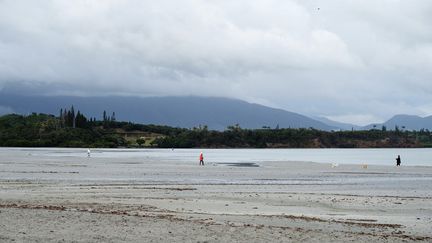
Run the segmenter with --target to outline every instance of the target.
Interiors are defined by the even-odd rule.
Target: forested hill
[[[413,131],[404,131],[396,130],[390,131],[382,130],[329,132],[312,129],[243,129],[239,126],[234,125],[223,131],[216,131],[208,130],[206,126],[191,129],[177,128],[166,126],[137,124],[128,122],[119,122],[115,120],[115,114],[108,115],[105,113],[102,120],[88,119],[78,111],[70,110],[62,110],[58,116],[34,113],[27,116],[13,114],[0,117],[0,146],[29,147],[160,147],[164,148],[179,147],[187,148],[198,147],[221,148],[368,148],[391,147],[432,147],[432,134],[429,130]]]

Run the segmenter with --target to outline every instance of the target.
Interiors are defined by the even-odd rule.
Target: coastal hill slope
[[[324,123],[329,126],[339,128],[337,129],[344,130],[364,130],[362,126],[360,126],[348,123],[339,122],[329,119],[325,117],[315,116],[316,117],[312,117],[316,120]]]
[[[394,130],[396,126],[400,129],[407,130],[415,130],[420,131],[418,130],[425,129],[432,130],[432,116],[423,117],[412,115],[396,115],[387,121],[381,124],[372,124],[364,127],[363,129],[367,130],[370,129],[374,128],[374,125],[377,129],[381,129],[384,126],[388,129]]]

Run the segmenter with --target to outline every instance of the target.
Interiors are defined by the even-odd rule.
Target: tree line
[[[380,130],[374,129],[362,131],[324,131],[311,128],[307,129],[303,128],[297,129],[282,128],[272,129],[267,128],[263,129],[243,129],[238,126],[230,126],[226,131],[213,131],[205,129],[192,129],[186,130],[174,135],[165,136],[157,139],[153,142],[156,146],[165,148],[176,147],[192,148],[197,147],[222,148],[380,148],[403,147],[432,147],[432,135],[430,131],[426,130],[415,131],[387,130]]]
[[[81,112],[72,106],[68,109],[61,109],[58,116],[33,113],[27,116],[13,114],[0,117],[0,146],[35,147],[43,146],[48,147],[132,147],[138,144],[143,145],[145,141],[140,137],[133,141],[127,140],[124,135],[129,132],[143,132],[157,135],[151,142],[149,146],[163,148],[195,148],[199,147],[218,148],[377,148],[400,147],[432,147],[432,134],[429,130],[409,131],[397,128],[393,130],[383,129],[374,129],[362,131],[323,131],[310,128],[293,129],[287,128],[242,129],[238,124],[228,127],[223,131],[209,130],[207,125],[189,129],[166,126],[117,121],[115,112],[108,116],[106,111],[102,111],[102,119],[88,118]]]

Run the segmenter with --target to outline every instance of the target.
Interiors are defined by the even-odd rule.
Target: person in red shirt
[[[203,154],[201,151],[199,158],[199,165],[204,165],[204,159]]]

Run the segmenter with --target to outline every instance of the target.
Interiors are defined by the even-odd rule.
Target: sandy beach
[[[135,157],[119,158],[40,155],[26,151],[3,151],[0,155],[0,242],[233,242],[348,242],[405,242],[409,241],[432,242],[432,168],[425,166],[404,166],[400,167],[373,165],[364,168],[360,165],[340,165],[333,168],[331,164],[291,161],[286,163],[267,161],[248,163],[209,162],[204,166],[198,166],[198,161],[154,160],[150,158]]]

